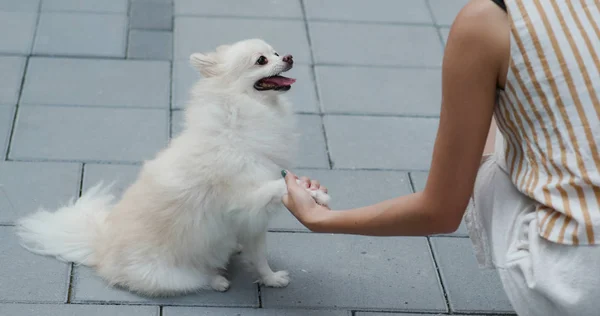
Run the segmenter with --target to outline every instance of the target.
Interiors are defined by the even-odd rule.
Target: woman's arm
[[[309,210],[309,205],[297,206],[292,199],[296,198],[292,189],[284,201],[292,213],[311,230],[321,232],[373,235],[423,235],[452,232],[457,229],[472,192],[493,113],[496,88],[504,79],[501,74],[505,74],[509,51],[508,22],[504,12],[496,7],[491,1],[472,1],[461,12],[453,24],[445,50],[442,74],[443,96],[439,127],[435,144],[430,172],[425,189],[421,192],[389,200],[373,205],[345,211],[331,211],[315,206]]]

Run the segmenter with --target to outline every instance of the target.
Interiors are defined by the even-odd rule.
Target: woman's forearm
[[[420,236],[447,232],[454,229],[459,224],[451,223],[437,212],[431,210],[434,206],[427,202],[421,191],[420,192],[384,201],[373,205],[345,211],[331,211],[322,219],[310,225],[311,230],[318,232],[329,233],[355,234],[377,236]]]

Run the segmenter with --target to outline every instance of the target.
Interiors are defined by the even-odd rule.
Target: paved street
[[[369,316],[463,314],[511,314],[512,309],[495,272],[479,270],[464,226],[449,236],[402,238],[378,238],[310,233],[285,211],[273,221],[268,239],[272,267],[289,270],[292,280],[286,289],[259,288],[236,260],[231,266],[232,287],[226,294],[208,291],[189,296],[165,299],[149,299],[107,286],[90,270],[32,254],[18,246],[13,221],[41,206],[52,210],[101,180],[116,181],[119,192],[133,180],[142,161],[150,158],[181,130],[182,112],[190,86],[199,76],[187,63],[190,54],[242,39],[260,37],[271,44],[280,52],[293,54],[296,65],[288,75],[298,80],[289,94],[295,108],[302,133],[301,151],[295,172],[315,177],[329,188],[335,208],[355,207],[423,189],[438,123],[441,94],[441,62],[448,29],[464,0],[0,0],[0,316],[199,316],[203,315],[242,316]]]

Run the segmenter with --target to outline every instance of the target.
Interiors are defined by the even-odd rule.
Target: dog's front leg
[[[254,210],[262,210],[269,204],[273,202],[281,203],[281,199],[287,192],[287,187],[284,179],[279,179],[266,182],[253,191],[247,196],[245,198],[240,207],[245,208],[250,208]]]
[[[269,287],[284,287],[288,285],[290,281],[288,271],[281,271],[273,272],[268,263],[266,247],[266,231],[252,238],[245,240],[242,253],[247,261],[259,276],[259,283]]]

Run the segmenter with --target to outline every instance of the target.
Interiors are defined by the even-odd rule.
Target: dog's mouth
[[[273,76],[263,78],[257,81],[254,85],[254,89],[261,91],[270,90],[283,91],[287,91],[291,89],[291,85],[296,81],[296,79],[285,77],[278,74]]]

